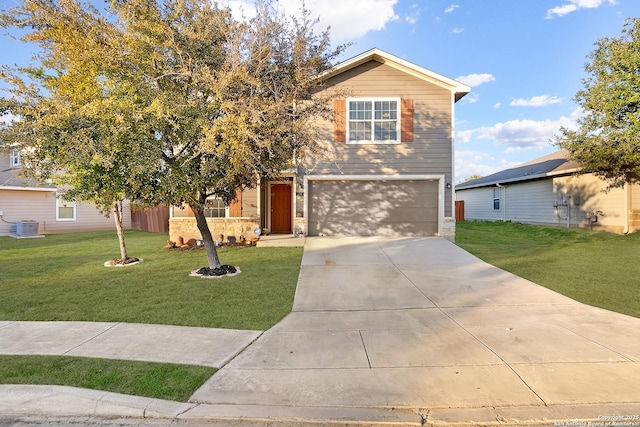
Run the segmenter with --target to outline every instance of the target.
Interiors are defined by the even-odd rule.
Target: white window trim
[[[501,200],[502,198],[502,192],[500,187],[493,187],[492,191],[493,209],[495,211],[500,211],[502,206]],[[498,201],[498,208],[496,208],[496,201]],[[497,197],[496,198],[496,193],[499,196]],[[496,192],[497,189],[497,193]]]
[[[229,206],[225,205],[224,208],[224,216],[214,217],[205,217],[208,219],[224,219],[229,218]],[[222,200],[222,198],[215,196],[210,196],[206,199],[209,200]]]
[[[397,97],[369,97],[365,98],[346,98],[346,143],[349,144],[360,145],[365,144],[388,145],[401,144],[401,98]],[[374,128],[372,127],[371,140],[350,140],[350,102],[356,102],[358,101],[362,101],[375,103],[377,101],[395,101],[397,108],[396,131],[397,140],[375,141],[375,135]],[[375,121],[375,117],[374,115],[375,111],[372,107],[372,117],[371,121],[372,125]]]
[[[10,153],[10,167],[14,168],[17,167],[21,166],[21,160],[20,151],[16,149],[12,149]]]
[[[76,202],[71,202],[63,200],[59,199],[61,198],[56,197],[56,221],[59,222],[72,222],[76,221],[77,215],[77,206]],[[60,218],[59,215],[59,209],[63,203],[67,205],[71,204],[73,209],[73,214],[72,218]]]

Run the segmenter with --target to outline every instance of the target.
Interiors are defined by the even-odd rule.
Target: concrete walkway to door
[[[381,409],[420,417],[413,421],[490,423],[553,420],[597,419],[608,416],[640,416],[640,320],[584,305],[487,264],[442,238],[307,238],[293,312],[217,373],[191,399],[202,404],[188,416],[205,416],[211,408],[232,405],[238,414],[247,414],[242,408],[259,408],[264,413],[279,413],[274,408],[294,408],[296,414],[309,414],[322,408],[372,409],[371,422]]]

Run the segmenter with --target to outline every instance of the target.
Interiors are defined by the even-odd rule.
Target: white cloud
[[[413,4],[415,5],[412,5],[410,13],[409,13],[405,16],[404,20],[411,25],[412,25],[416,24],[420,17],[421,13],[421,9],[418,4]]]
[[[556,120],[544,120],[540,121],[528,120],[514,120],[498,123],[492,126],[463,131],[456,133],[456,139],[463,143],[471,142],[472,138],[483,140],[490,140],[496,145],[502,145],[506,147],[504,152],[512,152],[535,148],[548,147],[550,143],[559,132],[561,127],[572,129],[576,129],[576,121],[583,113],[581,109],[577,109],[568,117],[563,116]]]
[[[605,4],[613,5],[617,4],[616,0],[567,0],[569,2],[562,5],[557,6],[547,10],[546,19],[551,19],[556,16],[559,17],[563,16],[581,9],[588,9],[597,8]]]
[[[336,2],[335,0],[306,0],[305,7],[312,12],[312,17],[319,17],[317,33],[330,26],[330,34],[333,42],[343,42],[361,37],[371,31],[376,31],[384,29],[386,24],[399,19],[394,10],[398,0],[353,0]],[[255,9],[251,0],[223,0],[222,4],[227,4],[233,11],[237,19],[241,18],[243,14],[247,19],[255,15]],[[286,16],[299,16],[302,4],[301,0],[281,0],[277,3]]]
[[[456,4],[452,4],[444,10],[444,13],[450,13],[457,9],[461,7],[460,5]]]
[[[475,132],[475,130],[465,130],[461,131],[456,131],[455,134],[455,139],[456,143],[467,143],[471,142],[472,137]]]
[[[527,99],[520,98],[512,100],[509,106],[528,107],[543,107],[555,104],[561,103],[561,99],[554,96],[546,95],[539,96],[535,96],[531,98]]]
[[[464,76],[460,76],[455,79],[456,80],[472,87],[476,87],[484,83],[495,81],[495,77],[493,75],[484,73],[486,74],[471,74]]]
[[[499,102],[495,104],[494,105],[493,107],[497,109],[501,107],[502,104]]]
[[[452,31],[452,33],[457,34],[459,34],[463,32],[465,30],[462,28],[454,28]]]

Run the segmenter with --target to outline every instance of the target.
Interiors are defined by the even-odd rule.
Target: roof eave
[[[531,175],[509,179],[492,181],[484,183],[478,183],[480,184],[466,186],[463,188],[456,188],[456,190],[463,190],[486,187],[490,187],[495,186],[498,184],[502,185],[505,184],[510,184],[535,180],[552,177],[564,175],[570,175],[580,171],[580,168],[574,168],[558,171],[552,171],[547,173],[541,174]]]
[[[0,185],[0,190],[17,191],[29,191],[52,192],[56,192],[58,188],[54,187],[42,187],[20,186],[14,186]]]

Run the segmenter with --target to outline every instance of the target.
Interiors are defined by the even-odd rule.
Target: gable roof
[[[574,173],[579,170],[579,165],[577,162],[568,160],[566,151],[562,150],[531,161],[512,168],[501,171],[488,176],[469,181],[456,185],[456,190],[475,188],[526,181],[561,175],[568,175]]]
[[[467,85],[434,72],[376,48],[370,50],[340,63],[322,75],[323,80],[337,75],[373,60],[381,63],[448,90],[454,93],[456,102],[470,92],[471,87]]]

